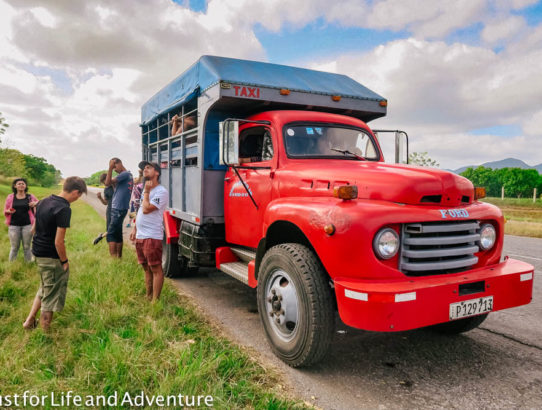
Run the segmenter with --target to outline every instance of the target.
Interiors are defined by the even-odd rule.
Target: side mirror
[[[373,132],[376,136],[387,163],[408,164],[409,149],[408,148],[408,136],[406,132],[399,130],[373,130]],[[383,134],[392,134],[395,138],[383,138]]]
[[[402,164],[408,164],[408,135],[403,131],[395,131],[395,163]]]
[[[219,123],[219,138],[220,152],[219,157],[221,165],[239,165],[239,121],[229,119]]]

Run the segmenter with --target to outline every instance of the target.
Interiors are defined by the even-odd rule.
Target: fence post
[[[504,200],[504,186],[502,186],[501,191],[501,200]]]
[[[533,203],[536,203],[537,192],[537,188],[534,188],[533,199]]]

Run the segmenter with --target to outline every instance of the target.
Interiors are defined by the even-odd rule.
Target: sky
[[[409,133],[411,151],[426,152],[444,168],[451,169],[515,156],[533,166],[542,162],[542,0],[337,0],[117,0],[0,0],[0,111],[10,125],[1,145],[42,157],[62,171],[63,175],[87,176],[106,167],[111,156],[120,158],[134,172],[141,154],[139,122],[141,105],[203,55],[208,54],[298,66],[348,75],[388,100],[388,116],[368,123],[373,128],[403,129]]]

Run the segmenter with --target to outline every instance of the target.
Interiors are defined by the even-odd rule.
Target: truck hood
[[[359,162],[336,160],[318,161],[318,167],[308,166],[309,159],[302,162],[291,163],[280,173],[286,178],[281,178],[280,187],[280,196],[291,195],[290,189],[301,190],[312,196],[322,196],[333,195],[333,187],[349,184],[358,186],[358,199],[382,200],[407,204],[458,206],[472,203],[474,191],[472,183],[467,179],[447,171],[431,168],[408,165],[400,165],[370,162]]]

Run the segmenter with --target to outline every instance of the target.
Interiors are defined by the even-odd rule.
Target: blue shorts
[[[128,210],[126,209],[121,210],[121,209],[112,208],[111,213],[110,222],[107,230],[107,234],[106,238],[107,242],[123,243],[123,222]]]

